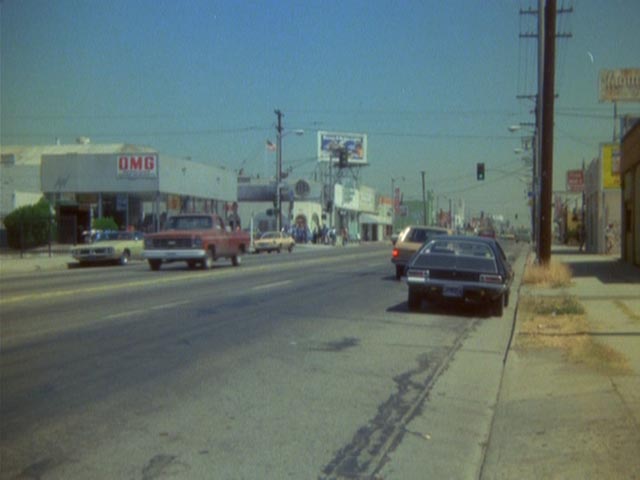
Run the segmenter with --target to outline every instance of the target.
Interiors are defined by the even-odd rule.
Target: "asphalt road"
[[[348,248],[297,250],[292,254],[248,255],[239,269],[222,260],[212,271],[188,270],[184,264],[167,265],[159,272],[151,272],[143,262],[123,267],[98,267],[16,276],[1,279],[0,426],[0,478],[80,479],[241,478],[330,478],[353,475],[371,475],[385,463],[386,454],[401,440],[407,420],[418,414],[435,382],[446,373],[458,350],[479,331],[497,328],[502,344],[509,334],[508,320],[486,318],[464,308],[452,311],[428,308],[417,314],[406,310],[406,284],[394,280],[388,244]],[[459,439],[461,444],[478,445],[478,439],[471,435]]]

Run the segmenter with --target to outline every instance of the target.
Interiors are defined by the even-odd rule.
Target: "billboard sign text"
[[[582,169],[578,170],[571,170],[567,171],[567,191],[578,193],[584,191],[584,173]]]
[[[129,155],[119,155],[117,159],[117,176],[120,178],[157,178],[158,168],[158,159],[157,155],[149,154],[137,155],[131,154]]]
[[[640,102],[640,68],[627,68],[629,69],[601,70],[599,77],[599,100],[613,102],[623,101]]]

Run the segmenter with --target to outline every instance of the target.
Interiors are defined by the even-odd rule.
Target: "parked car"
[[[138,232],[110,231],[100,231],[95,230],[86,232],[85,237],[86,244],[76,246],[71,249],[71,255],[82,265],[102,263],[112,263],[122,265],[127,265],[131,259],[142,259],[143,243],[143,235]]]
[[[478,236],[488,238],[496,238],[496,233],[494,229],[492,228],[483,228],[478,231]]]
[[[293,250],[295,243],[294,239],[287,233],[274,231],[264,232],[258,240],[254,241],[254,251],[257,253],[264,252],[269,252],[275,251],[279,253],[283,250],[287,250],[290,252]]]
[[[421,248],[407,266],[408,304],[410,310],[419,310],[423,299],[430,301],[451,301],[488,306],[494,315],[502,316],[504,306],[508,306],[511,285],[513,278],[513,271],[500,244],[495,239],[463,236],[452,236],[434,239]]]
[[[449,235],[452,233],[449,229],[431,226],[408,226],[400,233],[394,245],[391,261],[395,266],[396,273],[395,274],[397,280],[401,279],[405,272],[405,267],[411,258],[421,246],[436,236],[443,235]]]

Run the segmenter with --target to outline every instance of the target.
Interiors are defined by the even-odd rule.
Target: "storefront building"
[[[622,258],[628,262],[640,267],[640,121],[636,121],[634,125],[627,131],[622,140],[621,152],[622,204]]]
[[[167,216],[182,212],[214,212],[226,217],[234,210],[228,206],[237,201],[237,182],[235,173],[229,170],[197,163],[189,160],[166,156],[149,147],[121,144],[105,145],[87,143],[82,144],[2,148],[2,166],[3,188],[0,196],[3,217],[14,209],[26,204],[34,203],[43,195],[55,207],[58,223],[58,240],[62,243],[75,243],[81,240],[81,232],[90,228],[94,218],[112,217],[121,229],[133,229],[147,232],[159,230]]]
[[[585,209],[586,247],[587,251],[592,253],[619,254],[621,250],[620,244],[621,232],[620,143],[607,143],[600,146],[600,156],[592,161],[585,173]]]

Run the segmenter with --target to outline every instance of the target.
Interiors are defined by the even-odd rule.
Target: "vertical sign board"
[[[566,172],[567,176],[566,183],[567,181],[567,190],[571,192],[578,193],[583,192],[584,188],[584,173],[582,169],[578,170],[570,170]]]
[[[601,150],[602,180],[602,187],[605,189],[621,189],[620,166],[621,158],[620,145],[619,143],[601,144]]]
[[[117,178],[128,178],[132,179],[139,178],[157,178],[158,174],[158,155],[154,154],[122,154],[117,156]]]

